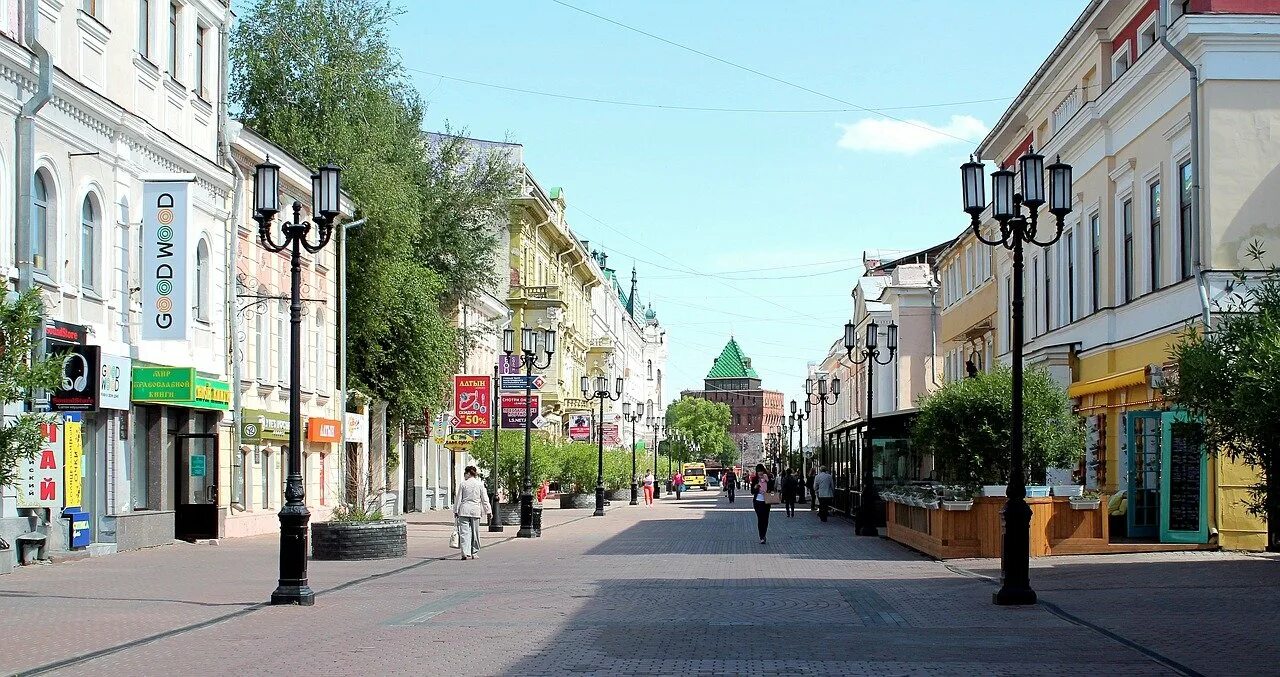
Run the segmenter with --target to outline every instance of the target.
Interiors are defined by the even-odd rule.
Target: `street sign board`
[[[524,429],[527,411],[536,416],[540,410],[539,395],[532,395],[527,402],[525,396],[520,394],[501,394],[500,399],[501,429]]]
[[[585,413],[575,413],[570,416],[569,431],[569,436],[571,440],[578,441],[586,441],[592,439],[592,420],[590,415]]]
[[[545,383],[545,379],[540,375],[535,374],[531,376],[521,375],[504,375],[500,376],[500,386],[503,391],[522,391],[528,389],[536,391],[541,389]]]
[[[470,448],[475,438],[468,434],[464,433],[451,433],[445,440],[444,446],[453,451],[464,451]]]
[[[601,427],[605,445],[611,445],[615,446],[619,444],[620,439],[619,432],[619,426],[615,423],[604,423]]]
[[[499,356],[498,361],[499,371],[500,375],[519,374],[521,367],[521,355],[505,355]]]
[[[492,427],[492,414],[490,404],[492,396],[490,375],[455,375],[455,384],[454,415],[451,422],[456,430],[482,430]]]

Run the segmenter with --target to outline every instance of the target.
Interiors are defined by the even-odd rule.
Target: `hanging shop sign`
[[[540,406],[538,394],[528,398],[519,394],[502,394],[500,398],[501,420],[501,429],[524,429],[526,418],[530,413],[535,416],[539,415]]]
[[[143,191],[143,254],[141,290],[143,314],[142,335],[143,340],[186,340],[189,321],[188,280],[188,235],[192,182],[184,180],[170,181],[145,181]]]
[[[521,360],[521,356],[516,354],[510,355],[501,355],[498,359],[499,375],[519,374],[522,366]]]
[[[100,354],[100,367],[98,408],[126,411],[130,408],[130,391],[132,379],[132,363],[129,357],[104,354]]]
[[[314,442],[334,443],[341,441],[340,420],[317,417],[312,417],[307,420],[306,426],[307,440]]]
[[[363,445],[367,445],[369,441],[367,415],[363,413],[353,413],[349,412],[345,414],[346,440],[349,443],[353,443]]]
[[[475,439],[471,435],[464,433],[453,433],[445,437],[444,446],[451,451],[465,451],[469,450]]]
[[[483,430],[492,427],[492,383],[490,375],[454,375],[454,428],[460,430]]]
[[[83,457],[83,426],[80,413],[67,414],[63,425],[64,449],[64,505],[68,507],[83,507]]]
[[[31,457],[19,460],[17,475],[19,490],[16,503],[18,508],[48,508],[59,509],[63,507],[65,483],[64,468],[64,438],[60,419],[56,418],[52,422],[41,423],[42,445],[39,451]]]
[[[254,409],[243,409],[241,420],[241,440],[246,443],[259,444],[264,441],[276,441],[287,442],[289,438],[289,418],[286,414]]]
[[[570,416],[569,431],[568,429],[570,439],[576,441],[586,441],[592,439],[592,419],[590,415],[585,413],[575,413]]]
[[[45,328],[46,352],[52,353],[58,349],[71,345],[83,345],[87,344],[88,330],[85,326],[47,319]]]
[[[159,367],[132,367],[131,395],[134,402],[163,404],[180,407],[225,410],[230,407],[230,386],[226,382],[197,375],[195,368]]]
[[[99,346],[73,344],[58,347],[51,354],[62,355],[62,377],[58,387],[54,389],[50,395],[50,408],[59,411],[96,411],[99,406],[101,370],[101,350]]]

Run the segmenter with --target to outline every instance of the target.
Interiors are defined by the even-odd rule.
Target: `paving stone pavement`
[[[883,539],[856,537],[847,521],[821,522],[804,510],[791,520],[775,509],[767,545],[758,544],[750,502],[727,503],[717,494],[696,492],[652,506],[619,506],[600,519],[584,511],[547,510],[543,539],[489,542],[477,561],[446,560],[448,524],[413,517],[409,558],[370,563],[311,563],[312,584],[320,594],[311,609],[259,605],[273,586],[276,542],[271,538],[240,539],[217,546],[176,546],[18,572],[0,579],[0,673],[171,675],[204,674],[737,675],[826,674],[869,675],[1255,674],[1274,674],[1276,638],[1235,626],[1207,627],[1187,608],[1159,617],[1161,597],[1183,599],[1184,587],[1216,579],[1220,597],[1274,618],[1278,562],[1256,558],[1244,560],[1250,583],[1239,591],[1213,573],[1218,565],[1243,566],[1233,557],[1180,559],[1181,577],[1154,579],[1164,586],[1139,592],[1125,586],[1132,578],[1165,571],[1165,560],[1109,566],[1103,558],[1066,558],[1032,572],[1050,605],[1004,609],[990,604],[990,561],[967,561],[945,566]],[[1210,604],[1213,592],[1194,597],[1199,604]]]

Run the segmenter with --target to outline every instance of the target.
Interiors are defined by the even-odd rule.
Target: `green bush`
[[[571,442],[562,446],[556,476],[560,483],[562,493],[580,493],[594,491],[597,475],[597,446],[587,442]]]
[[[499,487],[503,490],[508,503],[514,500],[521,490],[523,479],[524,443],[524,431],[502,430],[499,435],[498,472]],[[535,431],[531,437],[530,471],[531,483],[535,490],[544,481],[555,479],[559,466],[560,448],[543,433]],[[486,478],[493,473],[493,431],[485,431],[472,447],[471,454],[476,460],[477,466]]]
[[[1012,416],[1012,371],[1008,368],[1000,368],[950,383],[919,400],[919,412],[912,431],[912,441],[915,449],[932,454],[941,480],[973,488],[986,484],[1003,484],[1008,481]],[[1043,482],[1046,467],[1074,468],[1083,456],[1085,439],[1082,423],[1073,411],[1066,393],[1043,369],[1031,368],[1024,371],[1024,458],[1028,480]]]

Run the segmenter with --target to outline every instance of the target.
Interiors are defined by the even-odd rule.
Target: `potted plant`
[[[1082,495],[1084,489],[1083,485],[1051,485],[1051,494],[1056,497],[1078,497]]]
[[[606,498],[612,501],[628,502],[630,498],[631,468],[631,455],[629,451],[613,450],[606,450],[604,461],[604,479],[606,491]]]
[[[1072,496],[1068,498],[1072,510],[1095,510],[1099,508],[1101,504],[1101,497],[1099,493],[1094,491],[1083,492],[1077,496]]]
[[[524,438],[523,431],[500,431],[497,473],[500,500],[498,514],[502,524],[512,526],[520,524],[520,511],[519,498],[523,484]],[[557,464],[558,447],[541,432],[534,432],[530,441],[530,478],[534,494],[543,481],[548,480]],[[491,492],[491,478],[493,474],[493,431],[486,431],[472,447],[472,454]]]
[[[559,499],[561,509],[580,509],[595,508],[595,488],[597,475],[598,451],[596,445],[584,442],[572,442],[563,446],[559,455],[557,474],[562,490]]]
[[[384,519],[380,509],[343,504],[335,508],[329,521],[312,523],[311,528],[312,560],[360,560],[399,557],[407,555],[407,537],[405,521],[397,519]]]
[[[973,507],[974,488],[957,485],[943,486],[942,503],[942,509],[950,511],[968,511]]]

